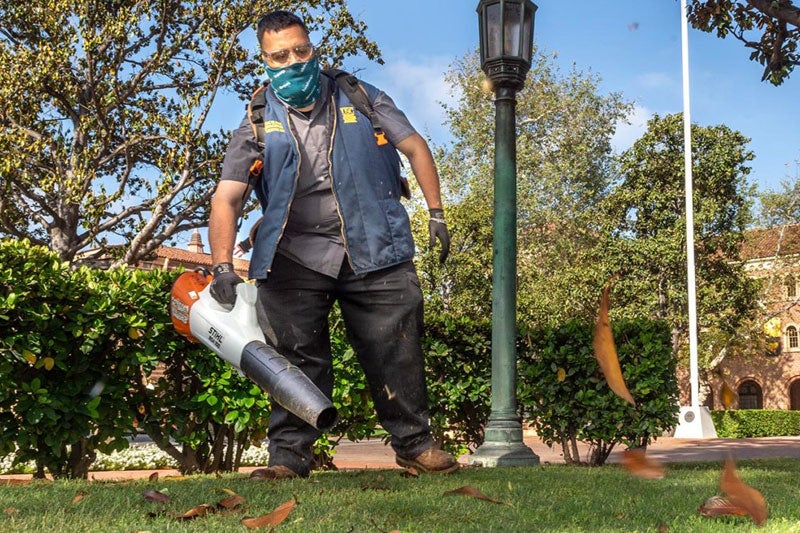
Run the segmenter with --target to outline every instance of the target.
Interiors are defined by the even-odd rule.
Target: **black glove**
[[[236,300],[236,286],[243,282],[242,278],[234,272],[233,263],[218,263],[212,267],[213,279],[210,285],[209,292],[214,299],[221,304],[226,305],[233,305]]]
[[[430,214],[429,227],[430,237],[429,248],[433,248],[437,239],[440,241],[442,248],[439,257],[441,263],[444,263],[449,254],[450,242],[450,237],[444,217],[443,210],[438,208],[428,210]]]

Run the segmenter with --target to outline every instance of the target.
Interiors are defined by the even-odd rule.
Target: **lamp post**
[[[521,466],[538,464],[540,458],[523,443],[521,420],[517,411],[516,394],[516,257],[517,253],[516,232],[516,119],[515,115],[516,93],[523,85],[531,64],[534,18],[537,6],[529,0],[480,0],[477,10],[479,19],[481,67],[494,86],[496,115],[495,130],[493,271],[491,411],[485,431],[485,441],[469,459],[469,463],[484,466]]]

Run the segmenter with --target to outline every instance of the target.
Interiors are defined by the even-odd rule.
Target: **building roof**
[[[769,228],[749,230],[745,233],[741,251],[742,260],[748,260],[800,254],[800,223],[792,225],[780,226]]]

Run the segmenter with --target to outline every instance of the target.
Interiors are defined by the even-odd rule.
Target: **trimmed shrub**
[[[572,320],[561,327],[532,332],[527,335],[528,349],[520,349],[520,367],[519,402],[530,424],[548,445],[561,444],[567,463],[580,462],[576,443],[581,440],[590,444],[590,452],[586,462],[591,465],[602,465],[616,444],[623,443],[631,447],[643,447],[658,435],[673,428],[677,421],[678,390],[675,373],[677,360],[672,353],[668,328],[663,322],[643,320],[614,322],[613,327],[620,363],[627,386],[637,403],[634,408],[610,391],[594,356],[592,342],[593,324]]]
[[[782,410],[715,410],[710,412],[719,438],[743,438],[789,436],[800,436],[800,411]]]

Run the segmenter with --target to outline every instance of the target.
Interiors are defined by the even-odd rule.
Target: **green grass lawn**
[[[0,485],[0,531],[27,532],[118,531],[122,532],[247,531],[240,519],[267,514],[286,501],[296,497],[298,503],[286,520],[274,529],[278,532],[426,532],[653,531],[688,532],[751,531],[800,532],[800,461],[792,459],[741,461],[737,466],[742,480],[763,493],[771,514],[764,528],[756,528],[747,517],[705,518],[696,509],[708,498],[718,493],[720,463],[689,463],[668,465],[666,479],[649,481],[633,478],[617,465],[596,468],[557,466],[506,468],[466,468],[451,476],[403,477],[400,470],[374,470],[314,473],[308,480],[251,481],[243,474],[116,482],[43,481],[20,486]],[[218,513],[183,521],[174,517],[204,503],[213,505],[228,496],[223,489],[236,492],[246,500],[240,511],[229,514]],[[469,484],[500,504],[465,496],[444,494]],[[170,496],[168,503],[152,503],[142,496],[146,490],[158,490]]]

